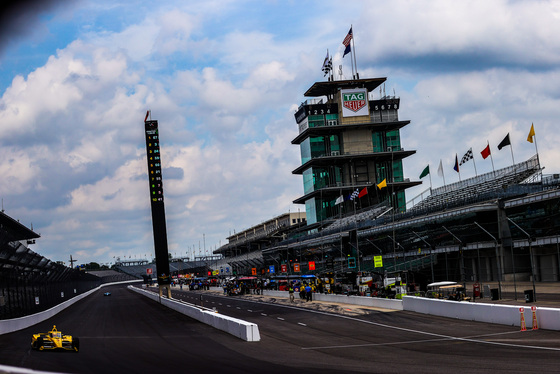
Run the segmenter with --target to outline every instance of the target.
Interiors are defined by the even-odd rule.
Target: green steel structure
[[[374,92],[387,78],[376,78],[319,82],[314,83],[303,96],[311,97],[301,104],[294,116],[300,132],[291,143],[300,146],[302,164],[292,172],[303,176],[304,194],[293,202],[297,204],[305,204],[308,225],[310,229],[321,226],[326,221],[339,218],[373,206],[383,204],[393,208],[396,213],[406,211],[405,190],[422,182],[412,182],[404,177],[402,163],[405,158],[414,154],[415,150],[406,150],[402,147],[400,139],[400,129],[411,122],[398,119],[400,99],[393,96],[376,95]],[[382,183],[385,187],[377,188]]]

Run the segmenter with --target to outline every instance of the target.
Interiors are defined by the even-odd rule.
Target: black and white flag
[[[329,54],[327,50],[327,54],[322,67],[322,71],[324,72],[324,76],[326,76],[332,69],[332,58],[333,57],[329,58]]]
[[[467,162],[473,158],[472,148],[470,148],[465,154],[462,159],[459,165],[461,165]]]

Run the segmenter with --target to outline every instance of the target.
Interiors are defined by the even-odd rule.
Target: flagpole
[[[355,79],[355,74],[353,59],[353,55],[352,51],[350,52],[351,58],[351,63],[352,75],[352,79]],[[353,40],[353,31],[352,26],[351,24],[352,33],[352,37],[350,41],[351,44]]]
[[[352,45],[352,50],[354,63],[356,75],[356,79],[359,79],[359,74],[358,74],[356,58],[355,49],[354,36],[353,25],[351,25],[352,33],[352,41],[351,39]]]
[[[490,151],[490,155],[493,171],[494,174],[495,172],[495,170],[493,161],[492,152]],[[490,149],[489,145],[489,141],[487,139],[487,144],[489,151]]]
[[[539,154],[537,145],[536,134],[534,131],[534,124],[532,123],[531,129],[533,134],[532,136],[534,140],[536,153],[537,157],[537,162],[539,166],[539,170],[540,169],[540,165]],[[542,182],[542,168],[540,172],[541,180],[541,184]]]
[[[332,73],[332,69],[331,68],[328,72],[327,70],[327,80],[330,81],[331,73]],[[327,62],[326,60],[327,67],[325,68],[328,68],[329,62],[329,51],[327,48]]]
[[[430,185],[430,195],[432,190],[432,185],[431,172],[429,173]],[[429,163],[428,166],[429,168]]]
[[[440,158],[440,163],[438,169],[438,175],[440,170],[441,170],[441,176],[443,177],[444,185],[445,186],[446,184],[445,179],[444,172],[442,164],[442,160]]]
[[[536,134],[534,134],[533,137],[535,144],[535,148],[537,156],[537,160],[539,161],[539,154],[537,145]],[[539,163],[539,168],[540,166],[540,161]]]
[[[475,161],[475,160],[474,156],[472,152],[472,146],[471,149],[471,156],[472,154],[473,156],[473,163],[475,172],[475,176],[479,175],[477,173],[477,171]]]
[[[459,181],[461,181],[460,170],[460,166],[458,161],[458,157],[456,153],[455,165],[456,167],[456,172],[457,172],[459,177]]]
[[[510,147],[512,159],[512,163],[514,163],[511,165],[515,165],[513,150],[513,148],[511,142],[510,143]]]

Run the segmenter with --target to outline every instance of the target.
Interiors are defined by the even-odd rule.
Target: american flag
[[[462,159],[459,165],[461,165],[467,162],[471,159],[473,159],[473,157],[472,148],[470,148],[465,154]]]
[[[352,39],[353,34],[352,31],[352,27],[351,27],[347,35],[343,41],[342,44],[346,47],[347,47]]]

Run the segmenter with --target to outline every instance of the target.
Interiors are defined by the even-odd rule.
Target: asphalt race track
[[[173,296],[216,309],[221,313],[258,323],[261,337],[261,342],[245,342],[166,308],[121,286],[113,286],[99,291],[63,311],[51,319],[28,329],[0,336],[0,364],[61,373],[164,373],[172,370],[184,373],[409,373],[559,372],[560,363],[560,332],[541,330],[521,332],[515,327],[468,322],[404,312],[388,312],[376,310],[345,310],[344,306],[306,305],[306,308],[259,301],[259,297],[249,298],[229,297],[207,292],[174,291]],[[80,337],[80,352],[42,352],[31,350],[30,343],[32,333],[50,330],[54,323],[61,332]],[[102,296],[108,289],[112,296]]]

